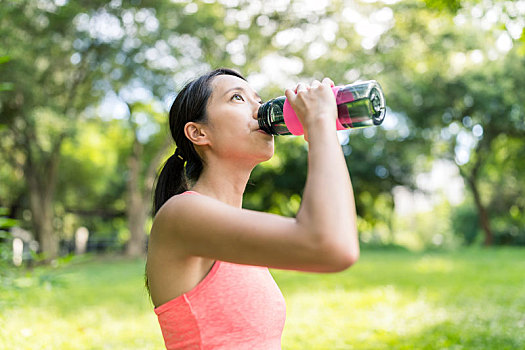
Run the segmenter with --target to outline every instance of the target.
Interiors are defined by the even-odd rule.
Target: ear
[[[201,146],[210,144],[209,136],[205,125],[200,123],[193,122],[189,122],[185,124],[184,131],[185,135],[193,144]]]

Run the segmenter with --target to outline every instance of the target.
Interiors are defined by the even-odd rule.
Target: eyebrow
[[[224,96],[228,94],[230,92],[235,90],[239,90],[245,93],[247,93],[247,90],[242,87],[238,86],[240,87],[234,87],[227,90],[223,95]],[[255,96],[259,99],[262,99],[257,92],[255,92]]]

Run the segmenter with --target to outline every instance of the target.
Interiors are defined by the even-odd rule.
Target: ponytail
[[[164,203],[169,200],[172,196],[188,191],[190,182],[194,182],[199,178],[203,168],[203,163],[194,148],[191,148],[190,157],[183,156],[182,147],[177,147],[175,152],[167,160],[164,164],[159,175],[158,175],[155,187],[153,209],[153,216],[155,216]]]
[[[157,178],[154,194],[153,216],[155,216],[158,211],[165,202],[174,195],[182,193],[188,189],[186,178],[184,175],[184,160],[179,158],[175,153],[170,156],[164,164],[160,173]]]

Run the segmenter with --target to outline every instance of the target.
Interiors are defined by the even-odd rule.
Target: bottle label
[[[338,117],[336,121],[336,129],[339,130],[350,128],[353,126],[347,106],[347,103],[354,101],[354,96],[351,91],[344,89],[340,90],[341,86],[337,86],[332,88],[333,91],[336,97],[336,101],[338,113]]]

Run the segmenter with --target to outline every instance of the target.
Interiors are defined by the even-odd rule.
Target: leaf
[[[448,11],[452,13],[457,13],[457,12],[462,6],[462,1],[460,0],[425,0],[426,5],[430,8],[435,9],[442,11]]]
[[[11,59],[11,57],[7,55],[3,56],[0,56],[0,64],[2,64],[10,61]]]
[[[2,82],[4,83],[0,83],[0,91],[9,91],[13,90],[14,86],[14,84],[9,82]]]
[[[16,219],[6,218],[0,218],[0,228],[7,228],[11,227],[16,226],[18,222]]]
[[[9,239],[11,238],[11,234],[10,233],[6,231],[0,230],[0,239]]]

